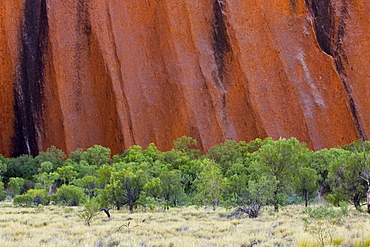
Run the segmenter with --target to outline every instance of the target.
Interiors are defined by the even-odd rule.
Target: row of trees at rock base
[[[85,150],[79,149],[68,156],[54,146],[34,157],[24,155],[14,158],[6,158],[0,155],[0,200],[7,196],[14,198],[14,203],[21,205],[55,203],[74,206],[94,198],[102,206],[107,208],[112,206],[118,209],[126,206],[131,211],[138,207],[156,208],[161,207],[166,208],[192,204],[209,206],[215,209],[218,206],[231,207],[242,206],[244,210],[250,212],[250,217],[256,217],[261,206],[272,205],[276,211],[282,205],[302,202],[307,206],[311,199],[325,200],[337,206],[341,202],[350,202],[360,211],[362,203],[366,202],[370,211],[367,195],[369,189],[370,169],[367,156],[369,152],[370,142],[358,141],[342,147],[312,151],[295,138],[274,140],[270,138],[254,140],[248,143],[228,140],[212,148],[204,156],[195,147],[197,141],[185,136],[174,141],[173,149],[167,152],[160,152],[153,143],[144,149],[136,145],[131,147],[122,154],[112,156],[110,149],[97,145]]]

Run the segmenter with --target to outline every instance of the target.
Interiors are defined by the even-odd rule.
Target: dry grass
[[[191,207],[170,209],[169,211],[143,212],[136,212],[131,214],[127,211],[110,211],[112,216],[109,220],[102,211],[92,223],[90,227],[85,225],[76,214],[82,208],[49,206],[38,208],[16,208],[9,205],[0,205],[0,226],[2,230],[0,234],[0,246],[133,246],[246,246],[253,242],[259,243],[257,246],[319,246],[317,241],[308,233],[304,232],[302,206],[290,206],[282,208],[278,214],[269,208],[264,208],[262,215],[256,219],[243,218],[239,219],[231,219],[224,217],[232,212],[219,208],[215,211],[209,209]],[[332,246],[370,246],[370,217],[364,213],[359,213],[351,209],[343,224],[337,227],[334,236]]]

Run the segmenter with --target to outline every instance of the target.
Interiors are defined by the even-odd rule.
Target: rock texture
[[[174,0],[139,0],[133,1],[111,0],[1,0],[0,5],[0,104],[0,153],[10,157],[25,153],[34,155],[52,145],[68,152],[98,144],[111,148],[114,153],[119,153],[134,144],[145,146],[154,141],[161,150],[171,149],[173,139],[186,135],[196,138],[202,151],[227,139],[250,141],[258,137],[295,137],[317,150],[351,142],[359,138],[366,138],[370,133],[370,74],[369,66],[370,54],[370,2],[359,0],[277,0],[272,2],[267,0],[210,0],[196,1]]]

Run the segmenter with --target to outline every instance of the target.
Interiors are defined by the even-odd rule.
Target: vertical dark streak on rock
[[[224,83],[225,62],[227,53],[231,51],[231,48],[229,39],[224,15],[226,0],[215,0],[213,3],[213,12],[214,16],[212,44],[214,53],[214,56],[217,68],[217,77],[215,78],[215,82],[221,94],[222,97],[221,114],[225,125],[227,120],[226,99],[226,89]]]
[[[217,69],[217,75],[219,79],[217,87],[218,86],[220,89],[225,90],[223,84],[223,75],[225,67],[225,59],[226,53],[230,51],[230,45],[225,21],[223,12],[225,8],[225,0],[215,0],[213,4],[214,17],[213,32],[213,42],[212,42]]]
[[[331,48],[331,43],[333,32],[334,32],[333,13],[332,5],[330,0],[305,0],[307,6],[311,15],[314,19],[314,29],[316,34],[316,38],[319,45],[322,50],[328,55],[332,55]]]
[[[123,82],[122,73],[122,69],[121,64],[118,53],[118,50],[114,34],[112,17],[110,12],[109,3],[107,6],[107,12],[109,19],[108,26],[109,32],[112,36],[111,38],[114,51],[115,60],[119,68],[119,79],[120,83],[125,83]],[[124,99],[125,110],[125,114],[127,118],[127,122],[129,130],[130,135],[125,137],[124,139],[129,139],[129,144],[127,143],[123,143],[123,145],[131,145],[135,143],[136,143],[134,134],[133,130],[133,126],[130,108],[127,97],[126,93],[123,89],[122,92]],[[122,119],[119,119],[119,123],[120,123],[122,127]]]
[[[76,25],[75,29],[77,34],[75,48],[75,58],[76,78],[73,85],[77,97],[82,97],[83,92],[82,91],[81,70],[83,65],[87,62],[80,59],[84,57],[83,55],[86,51],[85,44],[88,44],[88,54],[90,54],[91,30],[91,26],[89,10],[89,0],[77,0],[77,18]],[[75,106],[77,111],[80,111],[82,107],[80,104],[80,101],[77,100]]]
[[[23,27],[22,28],[22,37],[20,57],[20,67],[17,82],[15,89],[15,101],[14,105],[15,119],[14,125],[15,129],[15,134],[12,140],[12,156],[18,156],[22,154],[38,155],[38,134],[42,128],[43,106],[44,94],[43,96],[45,72],[45,54],[47,50],[48,30],[48,22],[46,4],[45,0],[26,0],[25,3]]]
[[[297,0],[290,0],[293,10],[294,13],[298,12],[297,11]]]
[[[362,127],[360,121],[355,101],[352,95],[351,89],[349,84],[347,83],[346,78],[345,63],[348,63],[348,59],[345,52],[344,48],[342,46],[342,41],[345,35],[346,24],[346,20],[349,16],[348,11],[348,4],[347,0],[342,0],[340,11],[340,15],[339,22],[337,25],[337,32],[333,35],[334,37],[332,43],[332,52],[338,74],[339,74],[345,90],[349,100],[349,104],[354,121],[359,135],[361,139],[365,141],[366,137]]]
[[[348,17],[348,4],[347,0],[342,0],[339,9],[339,14],[332,1],[326,0],[305,0],[306,5],[313,19],[316,38],[320,47],[324,52],[333,57],[336,69],[348,98],[349,105],[355,126],[361,139],[365,140],[366,138],[360,122],[355,101],[352,95],[350,86],[346,80],[346,76],[345,65],[348,61],[344,48],[342,46],[342,41],[345,35],[346,24],[346,20]]]

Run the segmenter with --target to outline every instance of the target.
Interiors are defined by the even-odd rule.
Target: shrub
[[[6,200],[5,199],[7,194],[5,190],[4,189],[4,183],[0,181],[0,201]]]
[[[90,224],[95,217],[97,216],[100,211],[100,207],[96,197],[94,198],[88,199],[86,203],[84,203],[84,210],[81,211],[77,213],[77,216],[84,221],[85,225],[90,226]]]
[[[10,195],[13,197],[20,194],[22,188],[24,184],[24,179],[19,177],[11,177],[8,184]]]
[[[37,206],[41,204],[44,205],[48,205],[50,202],[50,197],[47,192],[46,190],[42,189],[29,189],[26,194],[30,194],[33,198],[33,203]]]
[[[30,207],[32,205],[34,197],[33,199],[32,195],[28,194],[23,194],[25,195],[18,195],[14,197],[13,203],[18,206],[25,207]]]
[[[54,194],[54,199],[56,203],[69,206],[77,206],[80,204],[81,200],[84,196],[84,192],[79,188],[72,185],[62,185],[57,191],[55,195]]]
[[[303,218],[305,226],[305,231],[310,233],[319,243],[321,246],[325,246],[328,241],[332,245],[334,240],[333,237],[336,230],[336,225],[342,221],[343,214],[346,211],[342,209],[340,210],[334,210],[336,209],[321,206],[313,209],[311,208],[306,208],[307,217]]]

